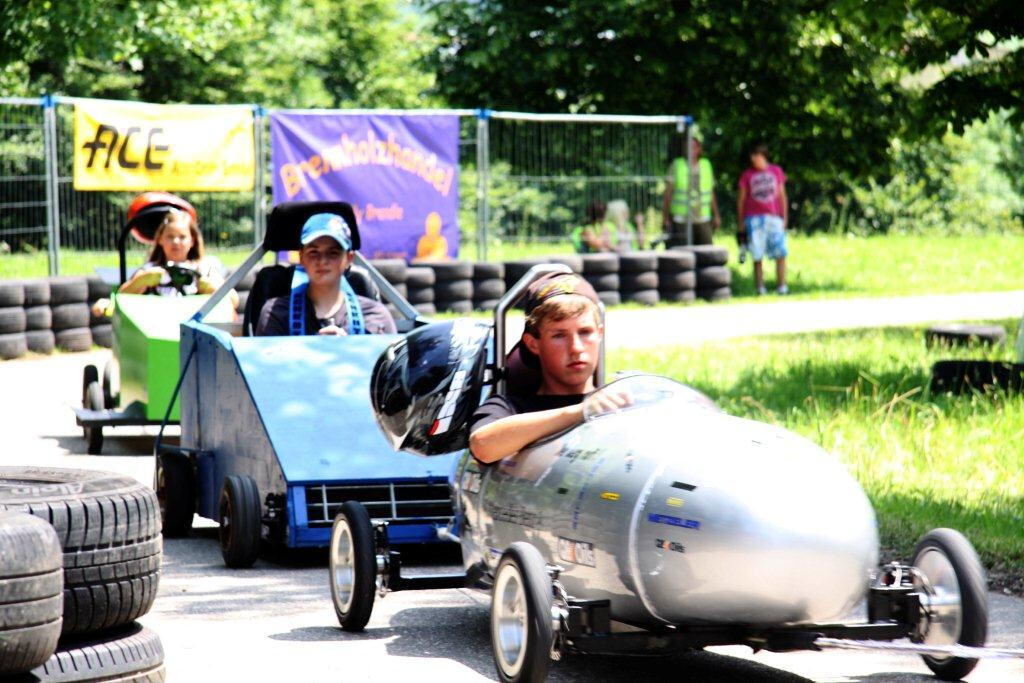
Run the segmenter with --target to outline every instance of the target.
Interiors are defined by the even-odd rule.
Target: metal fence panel
[[[9,260],[7,254],[45,253],[49,247],[47,215],[48,209],[46,185],[47,181],[44,133],[44,115],[39,100],[0,99],[0,261]]]

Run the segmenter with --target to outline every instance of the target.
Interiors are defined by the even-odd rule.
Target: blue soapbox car
[[[165,536],[187,535],[195,514],[220,522],[220,541],[225,564],[237,568],[255,563],[261,540],[291,548],[328,546],[333,521],[345,501],[360,501],[374,519],[386,520],[390,544],[446,542],[437,530],[447,527],[454,514],[449,479],[456,455],[428,459],[394,451],[377,428],[369,398],[369,380],[379,354],[402,334],[427,322],[360,254],[346,276],[356,293],[390,303],[400,335],[252,337],[262,305],[271,297],[289,294],[295,266],[267,265],[258,272],[240,323],[219,323],[206,320],[218,301],[270,252],[299,249],[301,228],[308,216],[323,212],[340,214],[352,228],[354,248],[359,249],[359,233],[351,205],[339,202],[297,202],[278,205],[269,215],[265,240],[191,319],[181,324],[180,363],[181,446],[157,442],[155,486],[161,506]]]

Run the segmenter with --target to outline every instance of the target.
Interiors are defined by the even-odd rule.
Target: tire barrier
[[[164,680],[163,650],[157,635],[134,622],[150,610],[157,593],[162,551],[158,502],[154,491],[130,478],[102,472],[52,468],[0,467],[0,676],[28,672],[32,681],[137,681],[158,682]]]
[[[513,260],[504,263],[456,261],[407,263],[401,259],[375,259],[370,262],[422,315],[432,315],[439,311],[462,313],[474,310],[493,310],[500,297],[534,265],[545,263],[562,263],[581,275],[591,284],[607,307],[629,302],[651,305],[658,302],[689,303],[699,297],[711,302],[731,298],[731,273],[728,267],[728,249],[719,246],[701,245],[656,252],[569,254]],[[111,287],[98,278],[66,276],[24,281],[0,281],[0,359],[18,358],[28,352],[49,353],[57,346],[65,351],[87,351],[93,344],[110,347],[113,341],[110,318],[92,315],[91,306],[97,299],[109,296]],[[239,296],[238,313],[242,313],[260,265],[255,267],[234,287]]]
[[[63,608],[63,557],[60,542],[54,529],[44,521],[32,515],[20,512],[0,512],[0,676],[28,671],[47,661],[56,649],[61,632]]]
[[[1002,326],[994,325],[945,324],[929,327],[925,332],[926,347],[943,346],[947,347],[956,346],[985,345],[990,346],[1004,344],[1006,340],[1006,331]]]
[[[1000,390],[1017,393],[1024,391],[1024,363],[980,360],[943,360],[935,363],[931,368],[930,393],[941,393],[964,394],[980,391]]]

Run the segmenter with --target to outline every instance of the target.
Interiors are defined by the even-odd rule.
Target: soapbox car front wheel
[[[157,456],[154,487],[158,498],[162,522],[162,534],[167,537],[185,537],[191,529],[196,506],[196,489],[195,474],[191,463],[186,456],[162,453]]]
[[[104,396],[99,380],[99,374],[95,365],[87,365],[83,372],[82,406],[87,410],[99,411],[105,408]],[[87,453],[91,455],[98,455],[102,452],[103,438],[103,433],[101,425],[91,427],[83,427],[83,437],[87,446]]]
[[[987,637],[988,611],[985,571],[973,547],[963,535],[953,529],[936,529],[927,533],[916,546],[912,563],[918,574],[913,581],[921,596],[922,616],[915,632],[915,640],[928,645],[948,645],[983,646]],[[938,678],[945,680],[960,680],[976,667],[978,660],[949,656],[922,655],[924,662]]]
[[[362,631],[370,618],[375,597],[376,559],[373,526],[368,512],[362,504],[354,501],[346,501],[333,521],[329,553],[329,577],[332,600],[339,623],[345,631]]]
[[[554,635],[552,620],[553,593],[551,580],[540,552],[529,543],[517,542],[509,546],[502,556],[495,573],[490,616],[492,649],[499,679],[507,683],[533,682],[542,681],[546,678]]]
[[[257,560],[262,528],[261,516],[262,510],[257,487],[252,478],[246,475],[233,475],[225,478],[219,501],[219,539],[223,558],[226,565],[231,568],[250,568]]]

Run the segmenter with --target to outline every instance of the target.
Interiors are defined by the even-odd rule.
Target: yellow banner
[[[252,109],[246,106],[217,106],[161,105],[135,102],[77,101],[74,108],[74,186],[76,190],[252,191],[254,182],[255,158]]]

